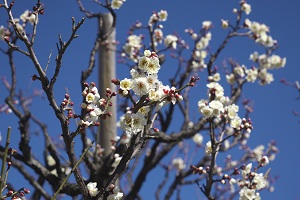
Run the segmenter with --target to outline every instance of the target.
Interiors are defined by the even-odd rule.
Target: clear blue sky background
[[[252,5],[252,13],[247,17],[251,20],[264,23],[271,28],[271,34],[274,39],[278,40],[280,47],[275,53],[287,58],[286,68],[273,72],[275,80],[271,85],[262,87],[257,84],[248,84],[242,98],[248,98],[254,101],[254,112],[251,116],[254,124],[254,129],[248,146],[254,147],[260,144],[266,144],[271,140],[276,140],[280,151],[275,161],[270,164],[272,174],[280,177],[275,185],[275,191],[272,193],[262,192],[262,199],[282,200],[284,199],[295,200],[300,198],[300,173],[298,173],[300,166],[299,148],[300,144],[300,128],[299,119],[292,115],[292,110],[300,111],[300,102],[295,99],[298,95],[296,90],[282,84],[278,81],[283,78],[292,82],[300,79],[299,57],[300,49],[300,1],[296,0],[283,1],[277,0],[266,0],[247,2]],[[152,11],[167,10],[169,14],[167,21],[163,23],[165,35],[171,34],[175,31],[185,38],[189,38],[184,32],[184,28],[192,28],[198,31],[203,20],[211,20],[215,27],[212,31],[213,38],[210,44],[213,51],[227,33],[219,27],[220,19],[235,20],[231,10],[239,5],[237,0],[213,0],[209,1],[201,0],[189,0],[185,1],[173,0],[127,0],[121,9],[116,11],[118,16],[117,27],[117,39],[122,43],[126,40],[128,28],[135,20],[140,20],[143,24],[147,23]],[[71,17],[75,15],[76,21],[83,17],[79,10],[75,1],[52,0],[44,2],[45,6],[45,14],[40,17],[35,48],[41,64],[45,67],[50,52],[53,51],[52,63],[49,68],[48,73],[52,74],[56,50],[57,35],[62,34],[63,39],[67,40],[71,29]],[[87,67],[89,53],[97,31],[96,20],[87,20],[79,32],[80,37],[74,41],[65,56],[60,77],[56,86],[56,101],[62,100],[67,86],[75,102],[80,103],[79,83],[80,72]],[[262,53],[263,49],[258,46],[253,46],[247,38],[240,40],[233,40],[215,63],[220,66],[223,60],[232,57],[242,64],[251,65],[248,59],[254,48]],[[32,94],[32,89],[39,88],[39,84],[31,82],[31,76],[36,72],[28,59],[16,54],[16,59],[18,82],[18,88],[25,88],[24,94]],[[49,119],[53,112],[47,107],[48,103],[44,100],[34,99],[38,104],[32,108],[35,115],[45,120],[53,137],[60,135],[58,123]],[[4,138],[8,125],[13,127],[13,138],[19,138],[15,117],[9,115],[1,114],[0,130]],[[35,1],[15,1],[14,16],[18,17],[26,9],[31,9]],[[155,171],[149,179],[149,184],[143,185],[142,194],[152,194],[146,195],[145,200],[153,199],[151,185],[158,184]],[[0,54],[0,76],[9,76],[7,58]],[[196,187],[189,187],[182,199],[198,199]],[[169,62],[166,69],[162,70],[160,77],[168,77],[169,70],[172,70],[173,62]],[[7,93],[4,87],[0,84],[0,105],[4,102]],[[5,25],[7,19],[4,9],[0,9],[0,25]],[[96,12],[101,11],[95,5],[90,3],[88,8]],[[95,74],[89,81],[98,81]],[[6,44],[2,41],[0,47],[6,49]],[[14,148],[18,149],[18,143],[13,143]],[[44,143],[33,143],[38,147]],[[20,176],[14,180],[20,183]],[[202,80],[199,84],[203,85],[206,81]],[[38,128],[33,126],[33,130],[38,131]],[[200,90],[200,86],[194,90]],[[224,92],[228,95],[229,91]]]

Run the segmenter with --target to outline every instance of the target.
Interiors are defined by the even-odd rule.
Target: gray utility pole
[[[112,32],[108,36],[105,41],[101,41],[99,48],[99,92],[101,98],[104,98],[106,94],[106,88],[111,88],[112,92],[116,91],[116,86],[110,82],[111,80],[116,77],[116,60],[115,45],[111,42],[115,40],[115,34],[116,36],[115,28],[111,29],[113,22],[113,18],[110,13],[106,13],[100,15],[99,22],[99,31],[100,37],[107,34],[107,33]],[[116,111],[117,107],[116,102],[116,97],[113,97],[112,100],[113,106],[109,107],[109,111],[112,113],[112,117],[108,117],[104,120],[101,119],[100,122],[99,143],[104,150],[105,148],[104,155],[105,156],[112,152],[111,151],[111,147],[112,145],[111,140],[114,140],[117,132],[116,123],[117,112]]]

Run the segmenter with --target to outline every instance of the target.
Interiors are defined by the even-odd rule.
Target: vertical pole
[[[102,99],[106,94],[106,88],[110,88],[112,91],[116,91],[116,86],[111,83],[111,79],[116,78],[116,56],[114,51],[115,47],[112,43],[115,39],[116,34],[115,29],[108,36],[105,41],[102,41],[99,47],[99,93]],[[111,153],[111,140],[115,139],[117,129],[116,128],[116,99],[117,98],[113,97],[111,103],[112,101],[113,106],[109,107],[109,111],[112,113],[112,117],[108,117],[104,120],[100,119],[100,123],[99,140],[98,142],[104,150],[105,148],[104,155],[105,156]],[[99,21],[99,33],[101,37],[110,31],[113,23],[113,18],[110,13],[101,14]]]

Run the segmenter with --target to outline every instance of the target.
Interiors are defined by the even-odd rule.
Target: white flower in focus
[[[241,7],[241,10],[245,12],[247,16],[248,15],[251,13],[251,5],[244,2]]]
[[[166,10],[161,10],[161,11],[157,13],[158,17],[159,17],[159,21],[166,21],[167,19],[168,14]]]
[[[132,86],[132,80],[130,79],[125,78],[125,80],[124,78],[121,82],[120,80],[120,89],[125,90],[130,90]]]
[[[203,106],[205,107],[202,107],[200,111],[205,117],[209,117],[213,114],[214,110],[208,106]]]
[[[255,189],[250,189],[246,187],[243,187],[239,193],[240,197],[239,200],[253,200],[258,196],[260,195],[257,193],[256,193]]]
[[[145,70],[145,68],[147,68],[151,61],[150,58],[149,58],[145,56],[144,56],[140,58],[138,65],[139,69]]]
[[[252,183],[255,183],[257,191],[258,190],[260,190],[266,187],[267,183],[267,182],[262,173],[259,174],[255,173],[255,175],[252,181],[254,182]]]
[[[99,192],[96,186],[97,186],[97,183],[95,182],[91,182],[87,184],[87,186],[89,193],[91,197],[95,197]]]
[[[123,1],[121,0],[112,0],[111,5],[112,9],[118,9],[123,5]]]
[[[164,41],[165,46],[167,47],[172,46],[173,49],[176,49],[177,45],[178,38],[174,35],[167,35]]]
[[[173,159],[172,163],[175,168],[179,171],[180,171],[186,168],[186,164],[185,166],[184,161],[182,158],[176,158],[174,159]]]
[[[201,111],[201,109],[206,106],[208,105],[208,104],[207,100],[201,99],[202,100],[198,101],[198,107],[200,113]]]
[[[158,77],[156,73],[152,74],[151,74],[146,77],[146,82],[150,85],[148,86],[152,89],[155,89],[157,85],[156,85],[158,82]]]
[[[146,78],[144,77],[140,77],[135,79],[132,81],[132,89],[135,93],[136,95],[141,96],[142,96],[147,94],[149,90],[149,85],[146,81]]]
[[[89,93],[85,96],[87,97],[85,98],[87,103],[92,103],[95,99],[95,95],[93,93]]]
[[[145,71],[149,74],[154,74],[158,73],[159,69],[160,69],[159,60],[157,57],[154,57],[150,59],[150,63],[146,66],[145,67]]]
[[[192,138],[195,143],[199,146],[201,146],[201,145],[203,141],[203,136],[199,133],[196,134],[192,137],[194,138]]]
[[[215,116],[219,115],[220,113],[224,112],[223,104],[219,101],[218,100],[214,100],[210,102],[209,105],[211,109],[212,107]]]
[[[149,50],[145,50],[144,52],[144,56],[149,57],[151,56],[151,51]]]
[[[206,155],[211,155],[212,151],[211,141],[208,141],[206,144],[205,151]]]
[[[146,121],[145,117],[142,113],[138,112],[137,113],[133,113],[131,117],[132,117],[132,128],[139,130],[137,132],[141,130],[142,129],[145,124],[146,126]]]
[[[238,129],[240,126],[242,121],[240,117],[236,116],[232,119],[231,118],[230,125],[233,129],[234,128]]]

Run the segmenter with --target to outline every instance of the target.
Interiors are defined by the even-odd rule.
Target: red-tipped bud
[[[116,79],[112,79],[111,82],[112,83],[116,85],[120,85],[120,80]]]
[[[9,190],[6,194],[6,196],[10,197],[14,192],[11,190]]]
[[[20,193],[19,191],[20,196],[23,196],[21,197],[25,196],[25,193],[21,191]]]
[[[112,106],[114,104],[111,102],[109,102],[108,106]]]
[[[33,7],[33,11],[35,11],[39,8],[36,6],[35,6]]]
[[[22,190],[26,193],[24,194],[29,194],[31,192],[27,189],[25,188]]]
[[[111,96],[116,96],[117,94],[117,92],[113,92],[112,91]]]
[[[75,103],[71,101],[69,104],[71,105],[69,106],[73,106],[74,104]]]
[[[84,84],[85,87],[89,87],[89,85],[86,81]]]

